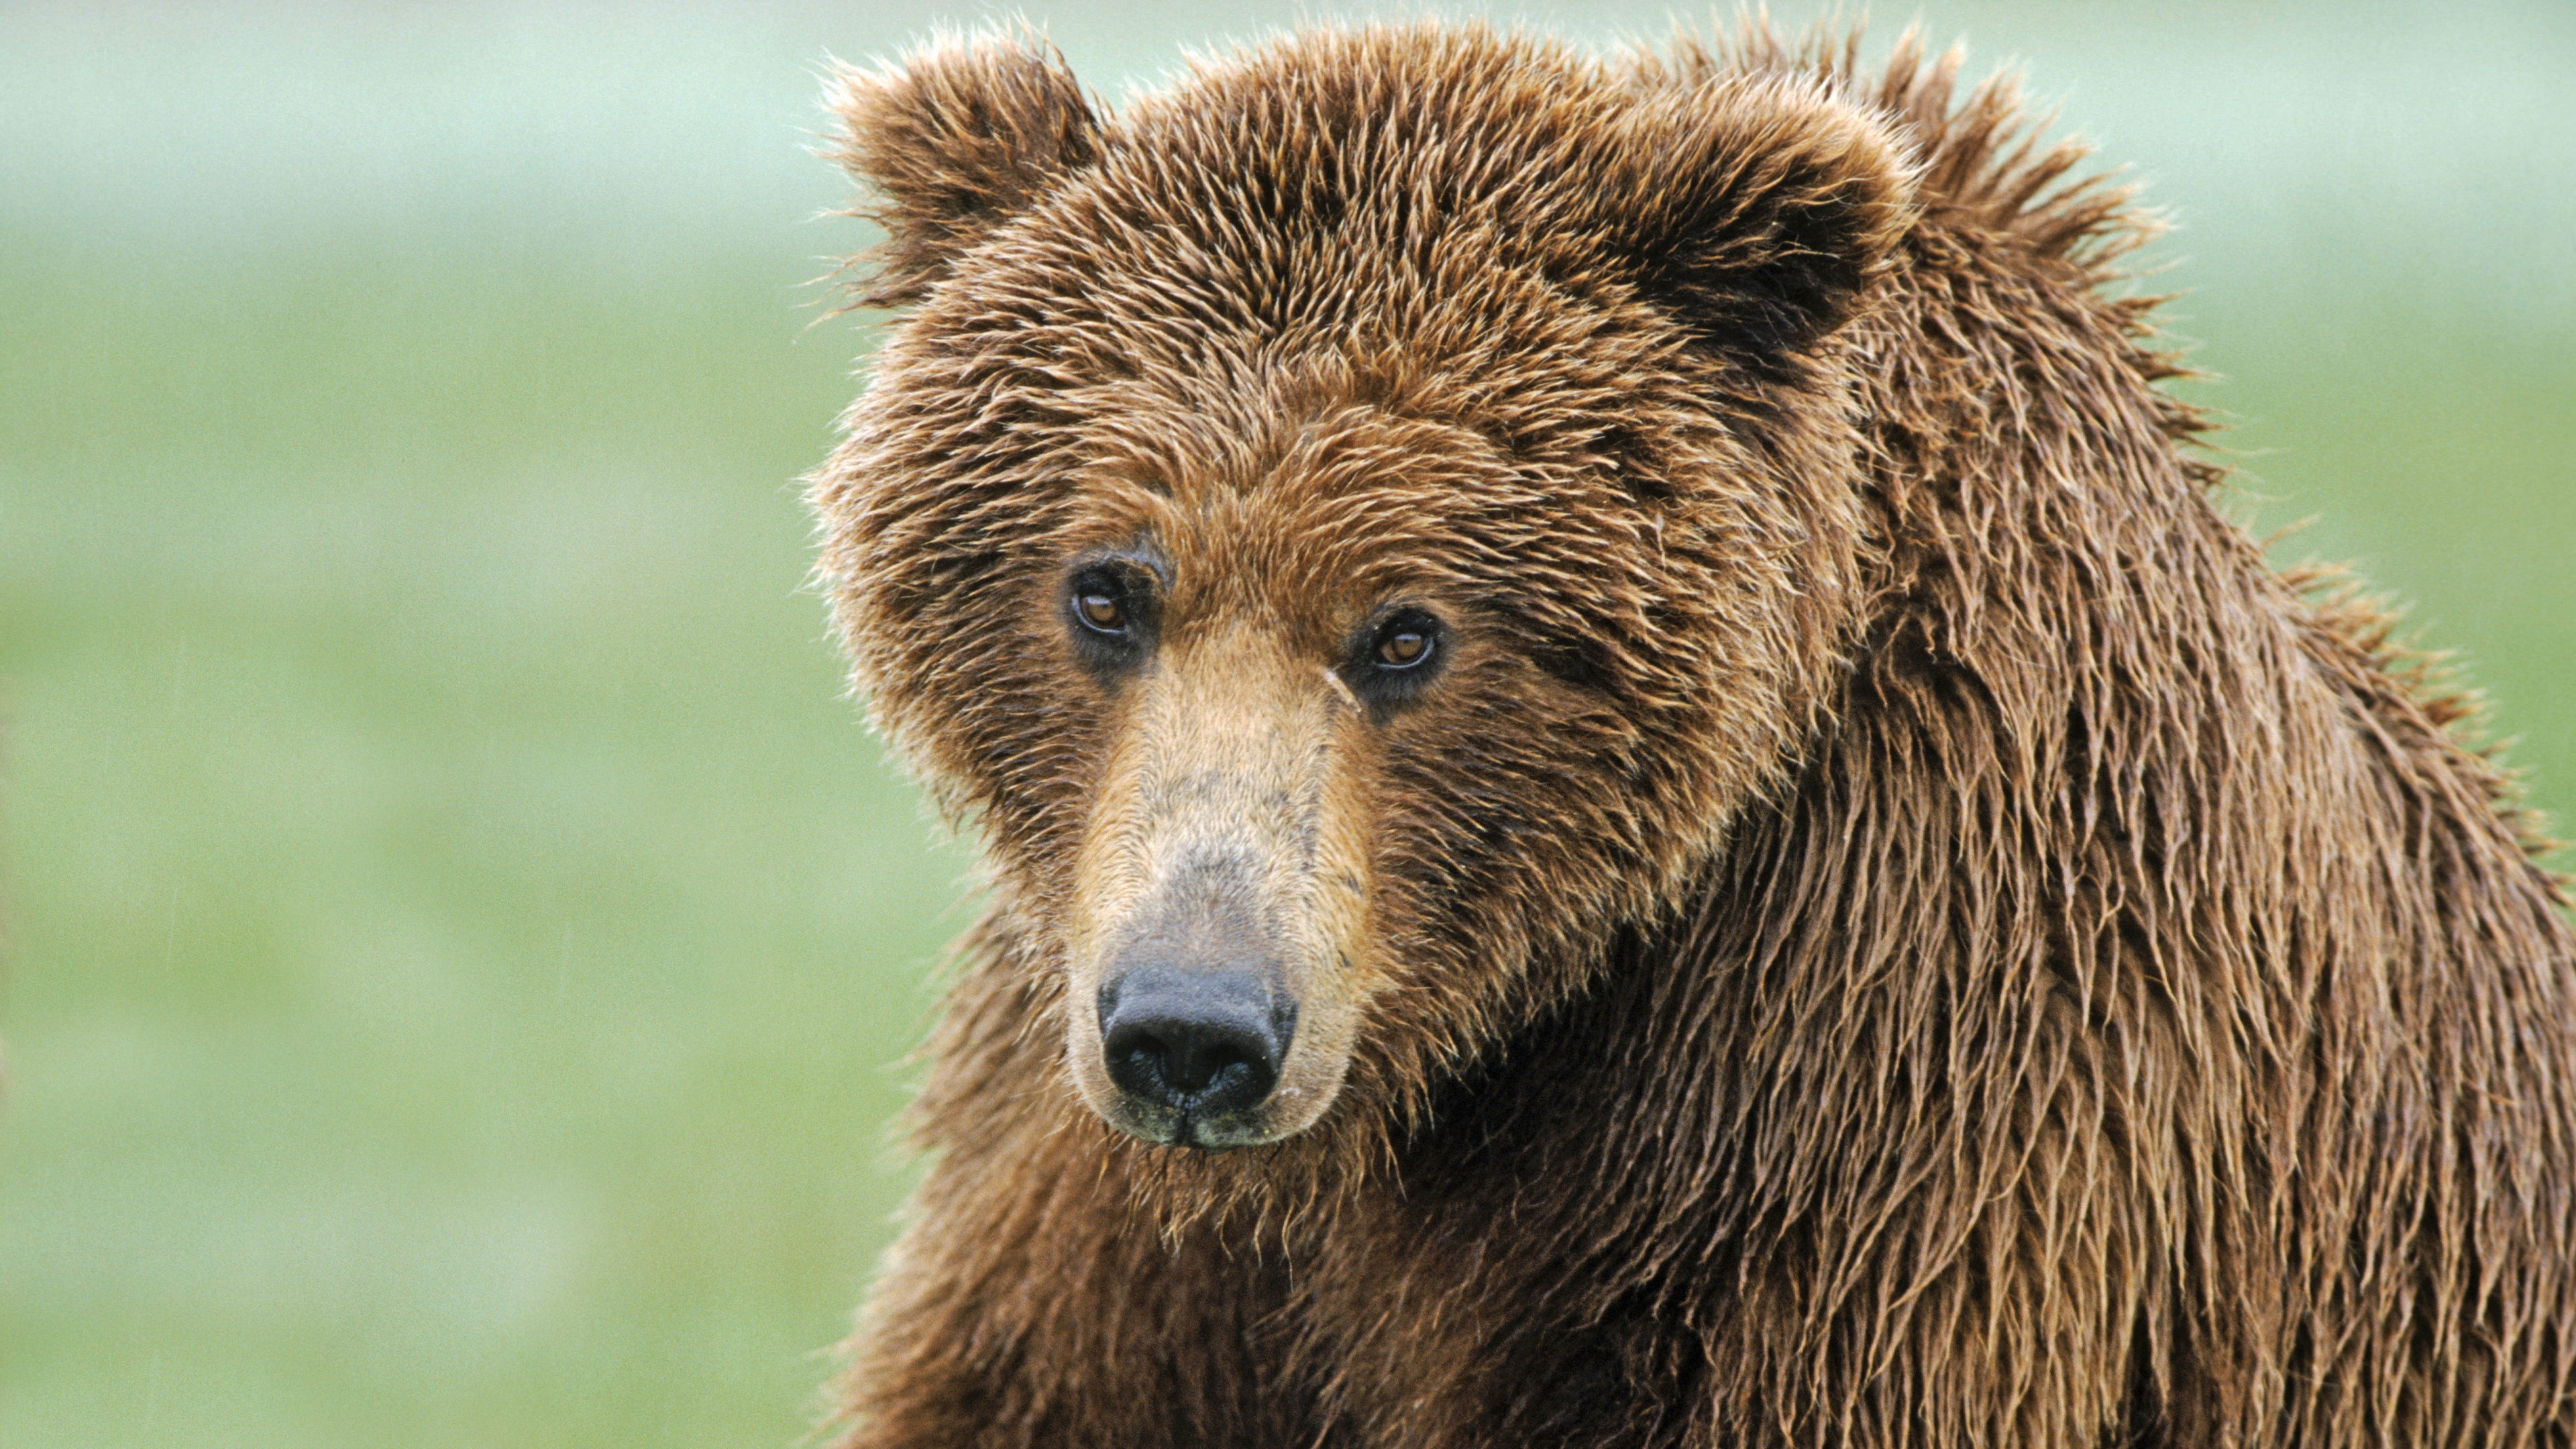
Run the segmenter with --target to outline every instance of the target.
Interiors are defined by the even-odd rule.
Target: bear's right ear
[[[861,305],[889,307],[920,301],[960,254],[976,245],[989,231],[1036,200],[1065,173],[1095,161],[1099,150],[1101,123],[1058,53],[1033,36],[1023,34],[942,41],[878,72],[836,65],[824,100],[842,127],[827,155],[875,193],[875,203],[852,212],[882,224],[887,240],[870,256],[869,274],[856,292]]]

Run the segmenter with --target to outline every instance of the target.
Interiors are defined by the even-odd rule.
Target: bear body
[[[843,1430],[850,1446],[2565,1445],[2576,1425],[2576,942],[2507,787],[2367,603],[2278,574],[2222,513],[2141,303],[2107,285],[2142,228],[2119,192],[2069,176],[2081,152],[2035,145],[2007,85],[1954,95],[1955,56],[1861,70],[1855,40],[1741,38],[1604,59],[1467,26],[1305,32],[1208,62],[1111,118],[1031,39],[957,40],[835,83],[845,149],[886,227],[862,300],[902,308],[814,492],[836,625],[876,719],[945,811],[980,830],[993,903],[962,948],[915,1113],[932,1165],[850,1350]]]

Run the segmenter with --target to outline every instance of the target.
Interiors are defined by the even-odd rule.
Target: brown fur
[[[2123,192],[2069,177],[2080,150],[2038,147],[2008,83],[1952,97],[1956,55],[1860,72],[1854,41],[1695,43],[1604,60],[1472,27],[1309,32],[1209,62],[1112,119],[1027,38],[951,42],[837,83],[848,165],[877,190],[889,235],[863,296],[906,306],[814,492],[837,625],[878,720],[948,813],[980,823],[994,904],[964,948],[916,1116],[934,1164],[852,1349],[849,1445],[2568,1445],[2576,1419],[2576,942],[2495,769],[2452,732],[2463,706],[2422,688],[2372,607],[2277,575],[2225,517],[2140,303],[2107,286],[2142,229]],[[1254,863],[1237,883],[1343,1041],[1296,1045],[1302,1107],[1245,1150],[1204,1154],[1123,1137],[1081,1036],[1100,955],[1188,843],[1214,840]],[[1073,660],[1059,599],[1071,559],[1146,547],[1169,578],[1153,663],[1113,680]],[[1441,674],[1402,707],[1363,706],[1336,667],[1355,623],[1397,597],[1458,622]]]

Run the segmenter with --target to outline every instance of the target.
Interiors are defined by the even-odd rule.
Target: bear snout
[[[1145,1125],[1170,1131],[1166,1141],[1210,1149],[1233,1145],[1249,1115],[1271,1096],[1294,1034],[1295,1001],[1277,991],[1266,972],[1237,968],[1191,969],[1155,961],[1134,966],[1103,985],[1097,1006],[1105,1070]]]

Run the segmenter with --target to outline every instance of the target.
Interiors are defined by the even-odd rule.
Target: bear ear
[[[1735,77],[1649,93],[1622,134],[1624,214],[1612,223],[1644,272],[1646,289],[1672,309],[1707,347],[1756,364],[1806,352],[1846,322],[1912,220],[1914,168],[1885,122],[1799,78]]]
[[[1030,205],[1066,173],[1094,162],[1100,149],[1101,123],[1059,54],[1032,33],[945,39],[878,71],[835,65],[824,101],[841,126],[825,154],[875,194],[873,203],[849,212],[881,223],[887,240],[868,257],[868,274],[856,290],[860,305],[895,306],[920,301],[954,261],[998,225]]]

